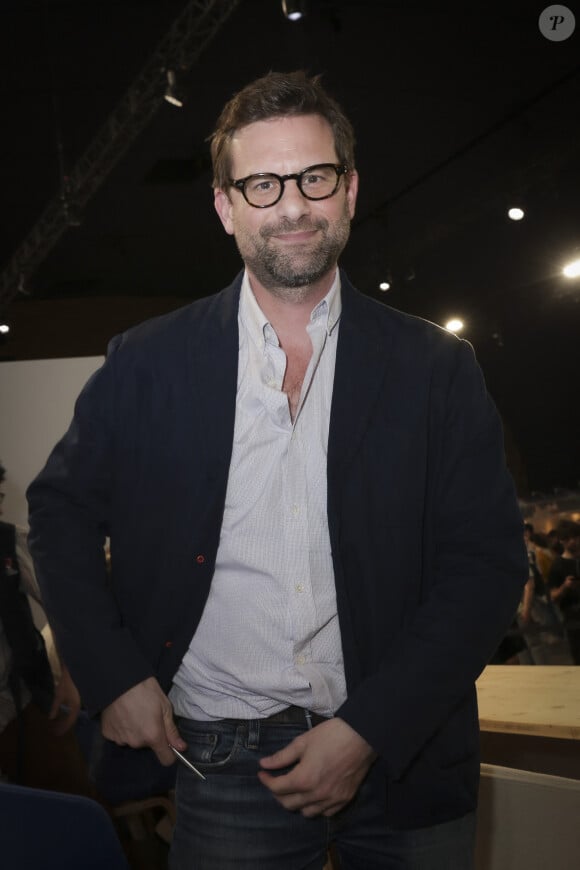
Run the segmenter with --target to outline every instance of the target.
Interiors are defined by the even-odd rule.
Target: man
[[[72,734],[64,736],[72,728],[80,708],[79,695],[64,664],[58,662],[59,677],[55,686],[44,638],[34,622],[28,596],[41,605],[40,596],[30,556],[26,544],[26,531],[12,524],[0,521],[0,777],[24,785],[77,791],[83,780],[79,765],[75,766],[76,742]],[[0,463],[0,485],[7,475],[4,467]],[[0,492],[0,516],[4,499],[4,492]]]
[[[62,647],[89,709],[101,713],[103,734],[118,743],[152,747],[164,764],[172,763],[172,746],[184,753],[206,779],[179,765],[176,828],[172,849],[173,869],[323,868],[328,844],[334,840],[343,868],[471,867],[478,770],[478,733],[474,683],[515,612],[527,574],[520,515],[505,466],[499,422],[468,344],[423,321],[398,313],[360,296],[337,267],[355,209],[358,184],[351,124],[318,82],[301,73],[270,74],[244,88],[224,107],[212,139],[215,207],[226,232],[234,236],[246,269],[226,291],[113,339],[107,361],[81,394],[72,426],[29,491],[34,554]],[[105,585],[102,539],[111,534],[113,588]]]
[[[550,596],[538,564],[537,555],[540,549],[536,546],[533,526],[529,523],[524,523],[524,538],[528,559],[528,580],[525,586],[523,598],[518,610],[517,625],[521,632],[521,636],[508,636],[503,640],[504,648],[510,642],[514,645],[521,641],[526,647],[517,654],[515,663],[543,665],[570,663],[570,650],[562,629],[562,625]]]
[[[551,599],[558,607],[561,613],[570,649],[573,664],[580,664],[580,524],[568,519],[561,519],[556,530],[563,551],[561,556],[556,556],[551,566],[548,581]]]

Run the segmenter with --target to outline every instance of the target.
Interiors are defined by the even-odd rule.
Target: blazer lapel
[[[359,446],[388,370],[388,360],[391,352],[392,338],[391,333],[378,326],[376,318],[367,300],[353,288],[343,272],[341,276],[342,300],[342,310],[338,342],[331,412],[328,452],[328,471],[329,493],[338,497],[342,473]]]
[[[195,429],[201,433],[203,445],[201,453],[207,461],[205,478],[207,482],[227,479],[233,442],[238,362],[238,308],[241,277],[239,275],[232,285],[213,298],[201,324],[192,332],[191,347],[191,376],[195,418],[203,424]]]

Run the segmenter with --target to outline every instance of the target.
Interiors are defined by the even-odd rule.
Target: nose
[[[286,179],[284,186],[283,195],[276,205],[278,212],[294,219],[302,215],[310,212],[310,201],[301,193],[296,179]]]

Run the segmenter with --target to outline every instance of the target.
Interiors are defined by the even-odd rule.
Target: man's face
[[[307,293],[307,288],[332,272],[349,236],[351,220],[354,214],[358,182],[355,172],[348,176],[348,186],[343,176],[335,194],[327,199],[316,201],[309,200],[301,194],[294,180],[287,180],[282,198],[270,208],[254,208],[246,202],[241,191],[233,188],[215,191],[215,207],[227,232],[234,235],[241,255],[250,274],[275,295],[286,299],[300,301]],[[251,124],[239,130],[231,143],[232,178],[237,179],[259,172],[270,172],[280,175],[299,172],[307,167],[324,163],[338,164],[331,127],[318,114],[272,119]]]

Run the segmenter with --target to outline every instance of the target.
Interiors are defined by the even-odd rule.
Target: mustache
[[[260,236],[264,239],[268,239],[273,236],[280,234],[320,230],[326,230],[328,227],[328,222],[323,218],[319,218],[314,220],[306,216],[304,216],[295,221],[282,217],[278,223],[271,225],[263,226],[259,231]]]

